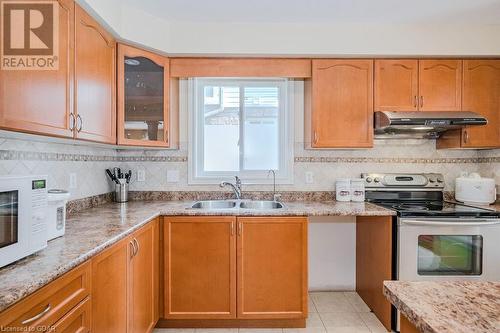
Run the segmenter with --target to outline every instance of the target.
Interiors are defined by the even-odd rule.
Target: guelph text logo
[[[57,1],[36,1],[7,0],[1,1],[1,63],[0,65],[2,70],[58,70],[58,26],[59,18],[58,14],[59,6]]]

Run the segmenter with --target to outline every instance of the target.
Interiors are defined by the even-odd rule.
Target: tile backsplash
[[[105,147],[69,143],[43,142],[29,138],[24,139],[0,138],[0,175],[48,174],[49,188],[61,188],[70,190],[72,200],[106,193],[112,191],[112,184],[106,177],[104,170],[116,166],[126,170],[132,169],[134,175],[130,190],[143,191],[228,191],[215,185],[187,185],[187,170],[188,166],[186,144],[181,144],[179,150],[116,150],[113,146]],[[277,191],[333,191],[335,179],[342,177],[354,178],[365,172],[439,172],[445,174],[446,190],[453,191],[454,180],[462,171],[471,172],[479,172],[485,176],[500,175],[500,150],[435,150],[435,141],[419,140],[377,140],[374,149],[352,150],[303,150],[303,143],[297,142],[295,146],[294,181],[293,185],[279,185]],[[272,185],[244,185],[244,191],[272,191]],[[180,178],[175,182],[167,182],[167,170],[177,170]],[[146,176],[145,182],[138,182],[135,176],[138,169],[144,169]],[[313,172],[313,183],[306,183],[305,172]],[[70,176],[73,172],[76,176],[76,186],[70,189]]]

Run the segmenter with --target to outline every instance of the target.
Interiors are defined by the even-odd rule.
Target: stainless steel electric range
[[[366,191],[366,200],[387,208],[395,210],[397,214],[393,221],[394,238],[393,279],[410,281],[463,279],[500,281],[500,213],[490,209],[474,207],[450,201],[444,200],[444,178],[442,174],[392,174],[368,173],[363,175]],[[399,331],[399,325],[395,328]]]

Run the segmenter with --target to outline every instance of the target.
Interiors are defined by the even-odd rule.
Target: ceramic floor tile
[[[323,322],[322,321],[318,313],[309,313],[309,315],[306,321],[306,328],[324,328]]]
[[[195,329],[195,333],[238,333],[238,328],[201,328],[199,329]]]
[[[361,326],[359,327],[339,327],[329,328],[327,329],[327,333],[371,333],[371,332],[369,328],[365,326]]]
[[[239,331],[239,333],[283,333],[283,329],[279,328],[274,329],[262,328],[258,328],[254,329],[250,328],[240,328]]]
[[[368,312],[372,311],[369,308],[362,299],[356,292],[345,292],[344,294],[351,305],[352,305],[356,312]]]
[[[307,327],[305,328],[287,328],[283,329],[283,332],[286,333],[327,333],[326,330],[326,328],[322,327]]]
[[[153,330],[153,333],[194,333],[195,331],[195,329],[186,329],[168,328],[158,328]]]
[[[363,321],[366,325],[371,331],[373,333],[378,333],[387,332],[386,328],[385,328],[375,315],[376,314],[369,312],[371,313],[361,313],[359,314]]]
[[[317,311],[317,310],[313,301],[311,297],[309,297],[308,300],[308,309],[309,313],[316,313]]]
[[[357,313],[353,312],[335,312],[331,313],[320,313],[321,319],[326,328],[339,327],[365,327],[366,325],[362,319]]]
[[[313,298],[313,301],[318,312],[319,313],[346,312],[356,312],[355,309],[348,300],[346,296],[342,293],[331,293],[330,295],[326,294],[319,295]]]

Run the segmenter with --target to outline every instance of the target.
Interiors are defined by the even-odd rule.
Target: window
[[[245,183],[269,183],[268,172],[271,169],[276,171],[277,183],[292,183],[293,149],[293,109],[289,92],[293,87],[293,82],[285,79],[251,79],[197,78],[189,80],[190,106],[190,129],[189,164],[189,182],[194,184],[205,183],[219,183],[221,179],[237,175],[241,177]]]

